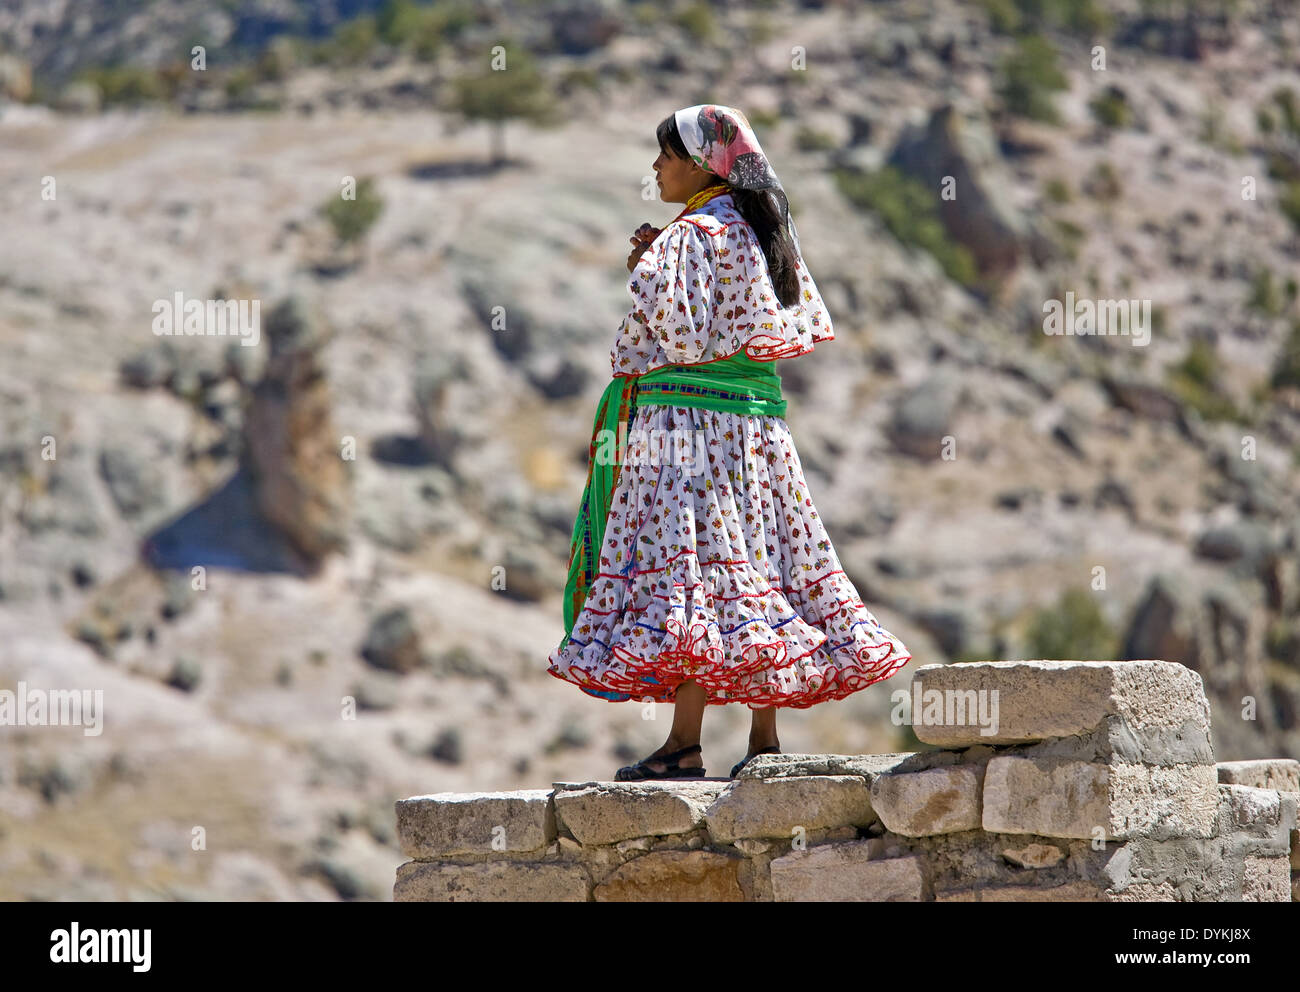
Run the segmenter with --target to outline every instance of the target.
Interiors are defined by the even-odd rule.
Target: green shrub
[[[475,13],[470,5],[463,3],[418,4],[411,0],[387,0],[375,16],[375,27],[379,38],[386,44],[409,51],[420,61],[433,61],[444,45],[474,23]]]
[[[890,232],[903,244],[920,248],[930,253],[950,278],[966,287],[975,287],[980,279],[972,253],[949,236],[938,212],[939,199],[924,183],[905,174],[893,166],[886,166],[874,173],[859,174],[838,170],[835,178],[843,195],[856,206],[876,212]]]
[[[1151,314],[1151,329],[1153,336],[1162,336],[1167,326],[1167,309],[1163,305],[1157,304],[1153,304]],[[1144,358],[1146,352],[1140,351],[1137,353]]]
[[[346,199],[339,195],[331,196],[321,208],[330,223],[339,242],[345,244],[358,240],[368,231],[383,210],[383,200],[376,190],[372,177],[364,177],[356,183],[355,199]]]
[[[155,70],[129,65],[119,65],[88,69],[79,77],[94,84],[99,88],[103,105],[135,105],[146,102],[168,99],[172,95],[165,79]]]
[[[708,3],[698,2],[685,7],[677,14],[675,21],[686,33],[690,38],[696,41],[704,41],[710,39],[716,32],[716,25],[713,11]]]
[[[1013,0],[982,0],[983,6],[988,17],[993,31],[1002,34],[1013,34],[1021,28],[1021,18],[1019,9]]]
[[[1300,319],[1296,319],[1292,324],[1287,338],[1283,345],[1275,364],[1270,384],[1275,388],[1290,387],[1300,388]]]
[[[351,66],[361,64],[371,57],[379,41],[374,15],[364,15],[342,23],[336,29],[332,36],[317,46],[313,61],[338,66]]]
[[[1209,146],[1234,155],[1243,154],[1244,149],[1240,140],[1227,129],[1223,105],[1218,99],[1212,99],[1208,106],[1201,112],[1198,139]]]
[[[1086,233],[1082,227],[1064,218],[1053,218],[1052,223],[1057,235],[1056,242],[1069,260],[1073,261],[1078,258],[1079,248],[1084,238]]]
[[[1268,657],[1296,666],[1300,666],[1300,633],[1293,624],[1284,619],[1279,618],[1270,623],[1266,629],[1264,641],[1265,652]]]
[[[1072,587],[1062,594],[1055,605],[1037,610],[1029,625],[1026,636],[1027,654],[1033,659],[1056,660],[1109,660],[1115,658],[1119,650],[1118,638],[1106,620],[1091,592]]]
[[[1084,182],[1084,189],[1091,196],[1099,201],[1108,202],[1116,200],[1122,195],[1123,189],[1118,174],[1112,164],[1107,161],[1100,161],[1090,171]]]
[[[578,89],[585,89],[598,94],[601,90],[601,76],[594,70],[585,66],[575,66],[562,72],[556,84],[558,92],[566,95]]]
[[[1265,152],[1267,167],[1267,173],[1270,178],[1282,183],[1294,181],[1300,181],[1300,160],[1296,160],[1276,149],[1269,148]]]
[[[1068,81],[1057,65],[1056,51],[1047,39],[1038,35],[1028,35],[1018,39],[1016,49],[1005,58],[1000,66],[1001,76],[998,91],[1008,110],[1016,115],[1049,123],[1059,123],[1059,115],[1054,105],[1052,96],[1054,92],[1068,89]]]
[[[1223,394],[1220,377],[1218,372],[1219,360],[1214,347],[1205,341],[1199,339],[1193,342],[1184,358],[1168,372],[1169,387],[1176,397],[1207,420],[1243,421],[1243,417],[1230,398]]]
[[[244,99],[252,88],[255,82],[253,70],[247,67],[242,67],[230,72],[225,81],[224,88],[227,98],[233,102],[238,102]]]
[[[1095,119],[1104,126],[1114,128],[1125,128],[1131,123],[1132,117],[1131,109],[1123,92],[1114,86],[1107,88],[1089,103],[1089,107]]]
[[[1073,198],[1068,184],[1063,178],[1053,177],[1044,184],[1044,192],[1048,200],[1053,203],[1060,204],[1069,203]]]
[[[1297,99],[1295,91],[1289,87],[1279,87],[1272,95],[1271,100],[1279,113],[1281,130],[1294,137],[1300,137],[1300,109],[1297,105]]]
[[[1300,180],[1292,180],[1284,184],[1279,202],[1280,209],[1298,231],[1300,231]]]
[[[1083,37],[1094,37],[1111,32],[1114,18],[1095,0],[981,0],[993,31],[1003,34],[1057,29]]]
[[[795,138],[797,146],[802,150],[809,151],[820,151],[832,149],[838,146],[834,137],[828,133],[805,126],[799,129]]]
[[[1062,27],[1076,35],[1088,38],[1097,37],[1110,34],[1114,26],[1114,19],[1111,13],[1105,9],[1095,0],[1058,0],[1058,5],[1062,10]]]
[[[747,43],[751,45],[759,45],[765,43],[775,37],[777,32],[776,25],[767,17],[761,14],[750,20]]]
[[[375,15],[375,26],[378,36],[387,44],[398,46],[413,42],[424,28],[425,22],[430,12],[429,8],[419,6],[411,0],[386,0]]]
[[[254,61],[254,72],[257,80],[275,82],[284,81],[299,58],[299,48],[291,38],[281,36],[271,40]]]
[[[1270,317],[1278,316],[1285,307],[1282,291],[1275,282],[1272,271],[1267,268],[1261,268],[1252,276],[1250,297],[1247,302],[1249,308]]]

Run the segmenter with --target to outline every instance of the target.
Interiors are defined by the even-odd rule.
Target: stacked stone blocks
[[[1215,763],[1208,706],[1200,675],[1174,662],[1123,662],[1009,661],[919,667],[900,714],[930,751],[876,755],[762,754],[748,763],[738,779],[555,783],[552,789],[422,796],[397,803],[398,834],[408,861],[398,869],[394,898],[399,901],[1286,901],[1300,898],[1300,852],[1296,832],[1300,761],[1285,759]]]

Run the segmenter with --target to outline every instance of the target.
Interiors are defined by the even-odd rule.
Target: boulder
[[[349,473],[341,452],[342,439],[332,423],[330,393],[318,352],[322,342],[300,302],[291,297],[270,313],[264,329],[271,351],[263,377],[253,391],[244,429],[244,449],[255,486],[255,499],[261,515],[280,530],[311,567],[317,567],[328,553],[344,549],[351,506]]]

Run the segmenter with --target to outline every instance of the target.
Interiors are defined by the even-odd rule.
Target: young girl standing
[[[803,259],[783,189],[742,112],[720,105],[696,105],[678,111],[659,125],[656,170],[662,200],[686,205],[662,231],[645,224],[633,235],[628,264],[634,306],[623,321],[611,353],[613,379],[598,404],[591,449],[591,469],[574,530],[565,605],[566,637],[549,659],[548,672],[602,699],[674,702],[673,728],[663,745],[646,759],[617,771],[616,780],[704,777],[699,731],[705,706],[742,701],[754,712],[747,755],[730,772],[733,778],[754,754],[779,752],[775,710],[843,698],[897,672],[911,657],[902,643],[878,623],[849,581],[815,509],[788,425],[776,361],[805,354],[834,337],[830,318]]]

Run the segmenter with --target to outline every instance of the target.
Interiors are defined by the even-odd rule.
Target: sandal
[[[655,756],[639,761],[634,765],[621,767],[615,774],[615,781],[631,781],[651,779],[703,778],[706,770],[702,767],[680,768],[677,759],[691,753],[698,752],[702,749],[698,743],[669,754]],[[660,762],[666,766],[663,772],[656,772],[646,764],[651,761]]]
[[[748,755],[731,769],[730,778],[735,779],[738,774],[750,760],[760,754],[775,753],[781,753],[779,746],[771,746],[758,750],[752,755]]]

